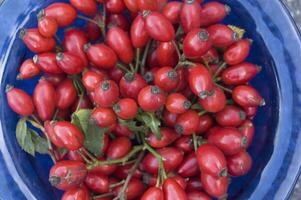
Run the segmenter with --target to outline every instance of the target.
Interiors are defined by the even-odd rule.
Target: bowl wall
[[[300,129],[300,87],[301,65],[301,50],[300,37],[287,11],[280,2],[272,0],[263,1],[257,0],[242,1],[236,0],[224,1],[232,7],[231,15],[226,19],[225,23],[239,26],[247,30],[246,36],[254,41],[252,48],[251,55],[247,60],[263,67],[262,71],[252,82],[266,100],[267,105],[259,109],[258,115],[255,119],[256,129],[255,139],[249,151],[254,161],[254,165],[249,175],[239,178],[233,178],[229,193],[229,199],[286,199],[298,175],[301,162],[300,154],[301,150],[299,133]],[[18,117],[8,107],[4,92],[6,84],[12,84],[19,88],[23,88],[31,94],[38,79],[27,81],[15,81],[18,69],[23,60],[33,56],[18,37],[19,30],[24,27],[28,28],[36,26],[36,15],[39,10],[55,1],[51,0],[42,1],[38,0],[6,0],[0,8],[0,29],[6,31],[0,31],[0,50],[1,66],[0,77],[1,82],[0,145],[1,150],[0,159],[0,197],[7,200],[18,199],[39,199],[48,200],[59,199],[61,193],[50,186],[48,182],[48,172],[51,166],[51,160],[46,156],[37,155],[35,159],[23,152],[18,145],[15,136],[15,128]],[[77,21],[74,26],[83,26],[84,21]]]

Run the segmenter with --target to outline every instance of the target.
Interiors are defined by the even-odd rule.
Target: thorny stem
[[[147,44],[144,50],[143,57],[142,56],[141,66],[140,71],[141,69],[141,75],[144,75],[145,71],[145,65],[148,53],[152,42],[151,39]]]
[[[125,180],[124,184],[118,196],[113,199],[115,200],[119,199],[122,200],[126,200],[126,191],[128,187],[128,185],[132,178],[134,173],[138,167],[144,156],[144,151],[142,151],[139,155],[136,162],[135,163],[131,168],[127,177]]]
[[[217,83],[214,84],[223,90],[231,94],[232,94],[232,90],[225,87]]]
[[[98,160],[87,166],[87,169],[90,170],[98,166],[104,165],[119,164],[124,164],[126,162],[134,155],[138,152],[142,150],[144,147],[144,145],[139,145],[134,147],[133,148],[125,157],[124,157],[120,159],[113,160],[99,161]]]
[[[198,147],[197,142],[197,137],[195,133],[191,136],[193,136],[193,141],[194,149],[196,152]]]
[[[140,57],[140,48],[137,48],[136,53],[136,59],[135,68],[135,72],[137,72],[139,67]]]
[[[214,80],[219,74],[227,65],[227,63],[223,62],[218,68],[215,73],[213,77]]]
[[[117,65],[117,67],[125,72],[130,72],[130,70],[126,68],[123,64],[119,63],[117,63],[116,67]]]

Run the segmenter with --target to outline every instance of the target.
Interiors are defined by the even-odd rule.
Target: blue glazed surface
[[[248,60],[263,66],[263,71],[252,83],[266,99],[267,105],[259,110],[258,115],[255,120],[256,126],[256,136],[250,152],[254,160],[254,165],[251,172],[245,177],[233,179],[229,193],[230,199],[249,199],[253,200],[270,199],[287,199],[300,172],[301,160],[301,140],[300,136],[301,100],[301,48],[300,36],[289,14],[280,1],[272,0],[250,0],[246,1],[234,0],[223,0],[232,7],[232,14],[224,22],[240,26],[247,30],[247,36],[255,41],[252,48],[252,55]],[[6,0],[0,7],[0,69],[1,92],[0,101],[1,108],[0,119],[0,199],[9,200],[20,200],[27,199],[50,200],[59,199],[60,192],[49,186],[47,178],[51,162],[47,156],[38,156],[34,158],[24,153],[19,147],[15,138],[15,126],[18,118],[8,107],[4,94],[6,84],[11,84],[24,89],[31,93],[34,85],[38,80],[20,82],[15,80],[18,67],[23,59],[32,56],[18,38],[17,33],[21,27],[34,27],[36,23],[35,16],[40,8],[54,1],[28,0]],[[78,21],[76,25],[83,23]]]

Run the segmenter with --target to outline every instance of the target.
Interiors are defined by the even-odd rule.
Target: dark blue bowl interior
[[[298,67],[300,60],[300,41],[299,36],[286,11],[282,4],[275,1],[267,3],[254,0],[242,2],[238,0],[226,1],[220,1],[225,2],[231,6],[232,10],[231,14],[224,22],[244,28],[247,32],[246,36],[254,41],[252,48],[251,55],[247,60],[263,67],[262,71],[252,82],[266,100],[267,105],[259,109],[255,122],[256,126],[256,134],[254,142],[249,150],[254,162],[251,172],[246,176],[239,178],[233,178],[229,193],[229,199],[282,199],[286,198],[298,174],[300,163],[300,157],[297,152],[300,147],[298,134],[300,130],[299,114],[297,110],[300,100],[293,96],[299,93],[297,80],[299,80]],[[36,27],[36,15],[39,10],[54,1],[24,0],[26,1],[10,0],[3,3],[0,15],[3,21],[0,25],[2,31],[7,29],[8,33],[0,33],[0,49],[2,49],[1,58],[2,67],[0,76],[1,80],[1,121],[2,133],[0,138],[1,156],[0,155],[1,178],[0,197],[8,200],[13,199],[39,199],[48,200],[59,199],[61,193],[48,184],[48,173],[52,164],[48,156],[38,155],[34,158],[23,152],[18,145],[15,136],[15,128],[18,116],[9,109],[4,94],[6,84],[12,84],[19,88],[23,88],[31,94],[38,79],[27,81],[17,81],[16,77],[19,67],[23,60],[33,56],[27,49],[17,35],[19,29],[23,27]],[[83,26],[84,21],[77,21],[73,26]],[[9,18],[11,19],[3,19],[4,16]]]

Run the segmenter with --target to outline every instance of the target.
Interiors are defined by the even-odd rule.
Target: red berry
[[[201,24],[201,17],[200,19],[201,11],[201,6],[199,2],[195,0],[186,0],[183,5],[182,8],[180,16],[181,24],[185,33],[187,33],[191,31],[196,28],[199,28]]]
[[[179,81],[177,74],[177,73],[173,68],[169,67],[162,67],[156,72],[155,76],[154,83],[158,86],[163,90],[167,92],[174,90],[177,86]]]
[[[172,93],[167,97],[166,104],[166,108],[169,112],[174,113],[180,114],[183,113],[189,109],[191,105],[191,103],[185,96],[180,93]]]
[[[72,80],[67,78],[57,86],[56,91],[57,104],[57,108],[62,109],[66,109],[70,107],[75,101],[77,97],[77,93],[76,89],[73,84],[73,82]]]
[[[190,178],[187,183],[187,189],[186,187],[187,192],[200,191],[202,191],[203,190],[201,181],[199,177],[192,177],[194,178]]]
[[[252,143],[255,131],[255,128],[253,122],[250,120],[246,120],[244,121],[243,121],[241,125],[240,125],[238,129],[243,136],[247,138],[247,144],[246,148],[248,148]]]
[[[206,193],[199,191],[193,191],[188,193],[187,192],[187,196],[188,200],[211,200],[211,196],[210,198]]]
[[[191,136],[183,136],[181,137],[175,142],[175,146],[179,149],[186,153],[192,152],[193,150],[193,142]]]
[[[77,12],[76,11],[70,4],[66,3],[54,3],[50,5],[45,9],[40,12],[45,12],[45,16],[48,17],[52,18],[56,20],[59,26],[68,26],[74,22],[77,16]]]
[[[173,1],[175,2],[170,2],[166,4],[166,5],[163,9],[162,14],[173,24],[177,24],[178,22],[179,24],[181,11],[183,4],[182,2]]]
[[[210,115],[206,114],[207,115],[203,115],[199,117],[199,123],[198,128],[196,132],[196,134],[200,135],[201,134],[205,133],[207,131],[212,127],[214,122],[213,121],[212,117]]]
[[[229,184],[228,177],[216,177],[209,174],[203,173],[201,173],[201,179],[202,185],[205,191],[211,196],[215,198],[221,198],[226,197]]]
[[[179,58],[176,50],[172,42],[161,42],[157,49],[156,50],[157,60],[160,65],[160,66],[164,67],[165,66],[169,66],[174,67],[177,65]]]
[[[99,193],[105,193],[109,192],[109,178],[107,176],[100,173],[93,172],[89,172],[84,181],[86,186],[93,191]]]
[[[226,63],[230,65],[234,65],[238,64],[242,62],[248,57],[250,50],[252,42],[251,40],[247,39],[243,39],[239,41],[238,41],[232,45],[225,51],[224,55],[224,59]]]
[[[95,109],[94,109],[91,114],[91,118],[97,122],[98,126],[105,128],[103,127],[108,127],[116,123],[117,118],[114,112],[111,108],[103,108],[99,107]]]
[[[121,158],[127,155],[128,153],[131,149],[132,145],[130,139],[126,137],[120,137],[111,141],[111,142],[108,149],[107,154],[108,158],[112,159],[116,159]]]
[[[114,81],[110,80],[102,80],[104,81],[100,81],[98,85],[96,87],[94,91],[95,93],[95,99],[94,97],[95,103],[96,103],[103,107],[110,107],[115,103],[118,101],[119,95],[119,90],[118,86]]]
[[[216,24],[211,26],[206,30],[208,30],[210,37],[212,41],[213,46],[217,47],[218,48],[227,48],[239,39],[239,35],[230,28],[228,26],[221,24]]]
[[[106,9],[107,9],[109,13],[121,13],[126,8],[124,3],[123,0],[107,0],[105,3]]]
[[[111,14],[108,16],[108,20],[107,24],[108,24],[107,26],[109,27],[116,26],[126,31],[130,30],[129,29],[130,24],[129,23],[126,17],[122,14]]]
[[[21,80],[25,79],[29,79],[34,77],[40,74],[40,70],[38,66],[35,63],[34,64],[32,59],[28,59],[24,61],[21,66],[19,72],[20,70],[20,72],[17,77],[17,79],[21,79]]]
[[[177,133],[172,129],[168,128],[160,128],[160,132],[163,138],[159,139],[154,135],[156,134],[151,133],[147,136],[146,141],[147,139],[148,144],[154,148],[162,148],[167,146],[173,143],[178,137]]]
[[[97,13],[97,4],[95,0],[70,0],[71,5],[72,5],[78,10],[84,14],[86,15],[93,16]]]
[[[195,153],[196,152],[192,152],[186,156],[181,164],[177,170],[177,173],[181,176],[186,178],[189,177],[193,177],[197,176],[200,172],[198,165],[197,159]]]
[[[65,52],[63,53],[58,53],[56,56],[57,65],[66,73],[72,75],[78,74],[82,71],[84,67],[84,62],[83,64],[82,59],[77,56],[72,54],[73,53]]]
[[[241,85],[234,88],[232,92],[232,97],[234,101],[238,104],[243,107],[252,107],[263,106],[265,105],[265,101],[264,100],[257,91],[257,90],[250,86],[245,85]]]
[[[204,5],[201,12],[200,18],[201,22],[201,26],[208,26],[214,24],[215,24],[221,21],[231,12],[231,8],[227,5],[217,2],[209,2],[205,4]]]
[[[95,89],[99,84],[99,83],[107,78],[105,74],[103,73],[98,73],[91,70],[88,70],[84,72],[82,78],[82,82],[86,89],[86,90],[90,91],[94,91]]]
[[[49,17],[41,16],[38,15],[38,28],[39,32],[43,37],[50,38],[54,37],[58,29],[58,25],[55,19]]]
[[[244,151],[242,151],[234,155],[227,157],[227,165],[229,170],[229,174],[232,176],[242,176],[248,173],[250,170],[252,166],[252,159],[248,153]]]
[[[88,190],[87,191],[86,187],[76,187],[78,188],[73,188],[65,192],[62,197],[62,200],[90,200],[90,194]]]
[[[47,73],[55,74],[59,74],[63,73],[62,69],[57,65],[56,58],[56,54],[54,53],[52,53],[48,52],[50,53],[45,53],[39,54],[34,56],[33,59],[34,64],[35,64],[43,71]]]
[[[145,187],[144,189],[144,184],[139,179],[133,178],[129,183],[127,188],[125,192],[126,199],[129,200],[140,199],[139,197],[144,193]],[[122,188],[122,186],[120,186],[114,189],[114,193],[117,195],[119,194]]]
[[[141,48],[145,46],[150,39],[150,38],[145,28],[145,23],[142,15],[137,15],[137,16],[132,23],[130,32],[131,36],[131,39],[132,43],[135,48]]]
[[[185,191],[174,179],[170,178],[169,178],[165,180],[163,185],[164,197],[165,200],[187,200],[187,197]]]
[[[238,107],[233,105],[228,105],[221,111],[217,113],[216,114],[216,121],[217,121],[219,125],[229,127],[235,127],[239,126],[242,122],[242,121],[246,119],[246,115],[244,111]]]
[[[179,114],[172,113],[167,110],[164,110],[163,115],[163,121],[165,125],[169,127],[173,127],[175,126],[178,115]]]
[[[166,96],[164,92],[157,86],[154,86],[150,85],[145,87],[139,92],[138,98],[138,102],[140,106],[144,111],[149,112],[153,112],[158,110],[164,105],[166,98]]]
[[[200,97],[199,102],[204,109],[209,112],[215,113],[220,111],[224,109],[226,105],[227,102],[226,95],[225,95],[223,90],[216,86],[215,85],[213,89],[207,97],[208,98],[202,99]]]
[[[127,120],[135,118],[136,115],[138,111],[138,107],[136,101],[130,98],[126,98],[119,100],[113,107],[113,109],[118,117],[122,119]]]
[[[137,0],[124,0],[124,2],[127,8],[130,12],[136,13],[140,10],[139,9],[138,5]]]
[[[176,122],[175,129],[178,134],[189,135],[190,135],[194,134],[197,130],[199,123],[199,117],[198,113],[192,110],[189,110],[179,115]]]
[[[163,191],[159,188],[155,187],[152,187],[148,188],[148,190],[144,192],[143,197],[142,195],[141,200],[164,200],[164,196]]]
[[[136,74],[130,73],[126,73],[122,78],[119,83],[120,92],[123,97],[127,97],[135,99],[139,98],[138,97],[139,92],[145,87],[147,86],[147,84],[146,82],[140,74],[134,73]]]

